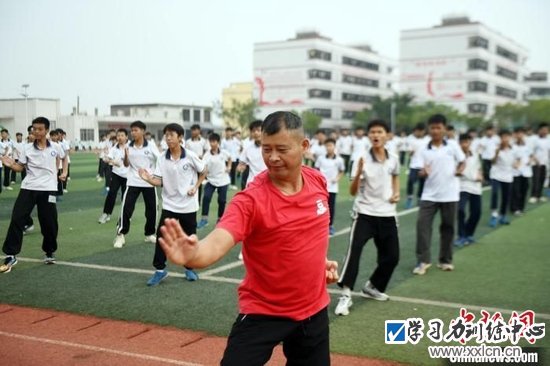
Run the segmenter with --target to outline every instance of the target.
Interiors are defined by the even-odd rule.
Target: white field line
[[[100,347],[83,344],[45,338],[24,335],[22,334],[12,333],[0,331],[0,336],[42,343],[58,346],[69,347],[80,349],[84,349],[90,351],[107,353],[126,357],[130,357],[142,360],[152,361],[169,364],[184,366],[204,366],[201,364],[193,363],[172,359],[165,358],[149,355],[130,352],[122,351],[114,349]]]
[[[494,312],[498,311],[504,314],[510,314],[515,310],[504,309],[474,305],[440,301],[395,296],[391,296],[391,300],[399,302],[423,305],[428,305],[454,309],[458,309],[463,307],[470,310],[480,310],[484,309],[488,311]],[[119,272],[145,274],[150,275],[152,270],[139,269],[120,267],[108,266],[75,262],[57,261],[57,265],[62,265],[74,267]],[[242,280],[238,279],[217,276],[213,276],[211,272],[206,271],[199,274],[200,279],[209,281],[234,284],[240,284]],[[41,260],[32,258],[19,257],[18,260],[25,262],[42,262]],[[225,265],[226,269],[229,267],[233,268],[243,264],[240,260]],[[542,319],[550,320],[550,314],[541,313],[537,313],[536,316]],[[329,293],[338,295],[342,292],[337,289],[328,289]],[[184,278],[185,276],[181,273],[172,273],[168,276]],[[358,297],[362,295],[358,292],[353,292],[352,295]],[[528,309],[519,309],[520,312]]]

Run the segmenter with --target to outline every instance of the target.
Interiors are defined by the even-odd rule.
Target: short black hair
[[[472,140],[471,136],[467,133],[464,133],[459,135],[459,139],[460,143],[461,141]]]
[[[370,121],[367,126],[367,131],[370,131],[371,128],[376,127],[381,127],[384,129],[386,133],[390,131],[390,129],[388,125],[384,120],[380,119],[373,119],[375,120]]]
[[[549,127],[549,124],[546,122],[541,122],[538,126],[538,127],[537,131],[543,128],[548,127]]]
[[[50,121],[45,117],[37,117],[32,121],[32,125],[36,124],[40,124],[44,125],[45,129],[48,130],[49,130],[50,126]]]
[[[526,131],[524,127],[520,126],[518,128],[517,126],[514,130],[515,133],[521,133],[519,132],[525,133]]]
[[[49,133],[50,136],[54,136],[55,134],[55,136],[59,135],[59,134],[58,130],[54,129],[55,130],[51,130]]]
[[[32,131],[33,129],[32,123],[31,125],[27,127],[27,131],[29,135]]]
[[[325,144],[331,143],[336,144],[336,140],[332,138],[327,138],[324,143]]]
[[[446,127],[447,121],[446,117],[442,114],[435,114],[431,116],[430,116],[428,120],[428,125],[438,124],[442,124]]]
[[[485,127],[485,131],[491,130],[495,128],[494,127],[493,125],[489,125]]]
[[[499,132],[499,136],[507,135],[511,135],[511,132],[507,129],[501,129]]]
[[[18,132],[17,131],[16,136],[22,136],[24,135],[20,132]]]
[[[303,127],[301,118],[297,115],[291,112],[283,111],[278,111],[273,113],[272,113],[266,117],[262,124],[262,132],[269,136],[276,134],[282,130],[283,128],[287,130],[300,130],[303,134]]]
[[[184,136],[185,134],[184,127],[176,123],[170,123],[163,128],[163,133],[164,135],[167,131],[174,132],[179,136]]]
[[[124,128],[120,128],[115,132],[119,133],[121,133],[119,132],[126,134],[124,135],[128,136],[128,131]]]
[[[9,131],[8,130],[4,128],[4,129],[1,130],[0,133],[4,133],[3,132],[9,133]]]
[[[226,133],[228,131],[233,131],[233,128],[229,126],[225,128]]]
[[[116,131],[115,129],[109,129],[108,133],[109,131],[109,133],[113,132],[117,132]]]
[[[262,128],[262,123],[264,122],[260,120],[256,120],[252,122],[251,122],[249,126],[249,130],[251,131],[257,128]]]
[[[137,121],[133,121],[135,122],[131,123],[130,128],[135,128],[133,127],[139,128],[143,130],[146,130],[146,124],[139,120]]]
[[[356,126],[354,130],[355,131],[361,130],[365,130],[366,129],[362,126]]]
[[[418,123],[417,123],[413,129],[414,132],[416,130],[421,131],[419,130],[424,131],[425,129],[425,124],[421,122],[420,122]]]
[[[190,129],[193,130],[199,130],[201,129],[199,124],[193,124]]]
[[[319,129],[314,133],[317,134],[321,133],[326,135],[325,131],[321,129]]]
[[[447,131],[454,131],[455,129],[453,125],[449,125],[446,127]]]
[[[209,141],[215,141],[220,142],[221,139],[219,134],[215,133],[211,133],[208,138]]]
[[[58,134],[64,134],[65,132],[60,128],[57,129]]]

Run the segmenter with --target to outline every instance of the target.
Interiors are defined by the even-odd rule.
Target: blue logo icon
[[[407,344],[407,322],[404,320],[385,320],[385,344]]]

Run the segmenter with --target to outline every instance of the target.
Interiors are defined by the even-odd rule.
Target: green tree
[[[305,132],[309,135],[313,135],[319,127],[322,121],[322,117],[308,110],[306,110],[301,113],[301,117],[303,125]]]
[[[253,99],[249,101],[243,102],[233,99],[230,108],[223,108],[218,102],[215,108],[218,112],[216,113],[225,120],[227,124],[233,127],[239,127],[243,132],[247,131],[247,128],[250,123],[255,120],[258,113],[259,113],[259,109],[257,100]]]

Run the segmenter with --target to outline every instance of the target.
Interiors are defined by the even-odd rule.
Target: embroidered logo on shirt
[[[317,207],[317,215],[321,215],[327,212],[327,208],[324,204],[322,200],[321,201],[320,199],[316,201]]]

